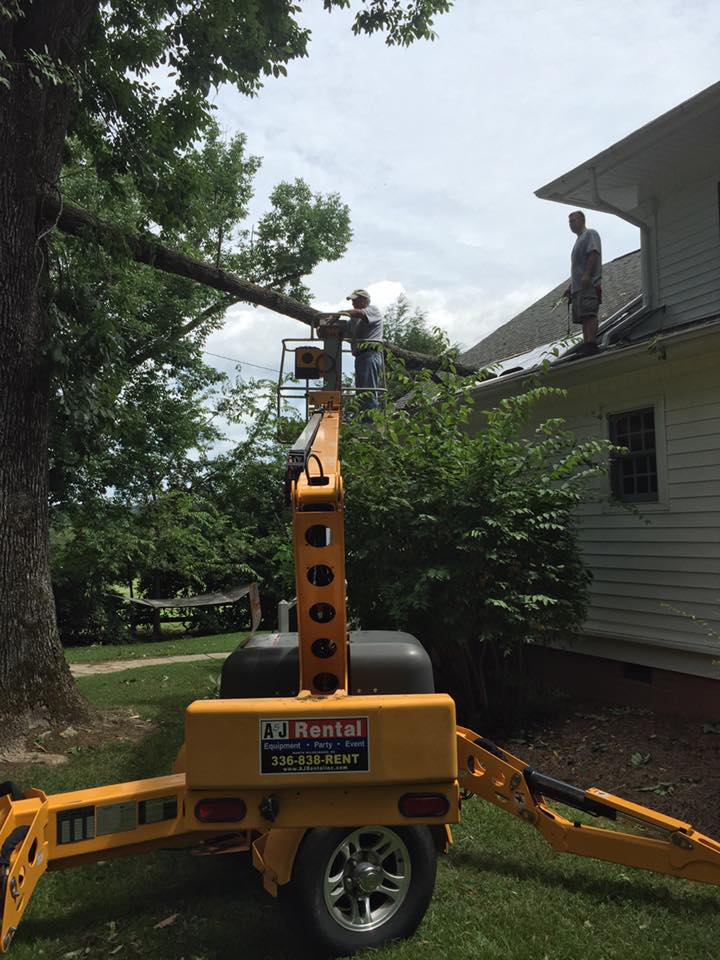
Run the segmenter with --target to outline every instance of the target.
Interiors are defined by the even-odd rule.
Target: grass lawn
[[[434,902],[414,939],[371,954],[374,960],[480,960],[577,960],[581,957],[612,960],[717,960],[720,940],[720,890],[578,858],[564,857],[551,851],[534,831],[488,804],[467,802],[450,856],[441,860]],[[39,885],[10,955],[16,960],[102,958],[157,960],[309,960],[313,955],[287,927],[280,906],[263,892],[258,877],[245,858],[196,858],[182,851],[158,853],[47,874]],[[105,744],[79,751],[66,766],[52,769],[0,769],[0,780],[11,776],[25,786],[34,785],[51,792],[167,772],[182,738],[183,706],[212,689],[214,675],[205,662],[156,667],[82,679],[81,690],[93,702],[104,707],[129,707],[158,725],[142,742]],[[158,929],[157,924],[172,916],[173,922]]]
[[[201,637],[190,637],[182,636],[164,641],[118,645],[99,645],[65,648],[66,660],[70,663],[133,659],[202,653],[233,651],[248,634],[242,632]]]

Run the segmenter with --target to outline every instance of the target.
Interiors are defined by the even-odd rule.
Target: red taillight
[[[197,802],[195,809],[195,814],[197,819],[202,822],[208,823],[231,822],[239,821],[245,818],[247,812],[245,803],[240,798],[211,798]]]
[[[406,794],[401,797],[398,804],[400,813],[407,817],[442,817],[449,811],[450,804],[448,798],[443,794],[415,793],[413,794]]]

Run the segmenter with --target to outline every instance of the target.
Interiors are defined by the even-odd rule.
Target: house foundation
[[[594,701],[602,703],[651,709],[658,713],[713,722],[720,720],[720,666],[717,679],[680,673],[655,667],[618,661],[597,656],[531,645],[526,652],[526,664],[530,676],[563,691],[579,701]]]

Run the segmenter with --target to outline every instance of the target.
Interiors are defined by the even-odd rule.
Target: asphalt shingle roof
[[[561,284],[509,321],[494,331],[459,358],[463,363],[474,366],[483,367],[500,360],[522,354],[540,346],[562,338],[567,334],[567,311],[564,303],[556,306],[567,286],[567,278]],[[615,313],[642,292],[640,254],[637,250],[603,264],[603,301],[600,312],[600,323]],[[576,333],[580,329],[574,325],[573,329]]]

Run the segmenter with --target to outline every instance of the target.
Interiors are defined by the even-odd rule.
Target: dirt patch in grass
[[[596,787],[690,823],[697,829],[714,837],[720,837],[720,724],[685,720],[656,714],[646,709],[575,705],[554,715],[530,721],[518,735],[497,739],[507,749],[539,771],[583,788]]]
[[[128,708],[101,711],[94,708],[82,721],[55,727],[44,721],[39,722],[23,737],[4,743],[0,749],[0,764],[41,764],[55,766],[62,764],[88,747],[97,747],[104,744],[123,741],[136,742],[142,739],[154,728],[154,724]]]

